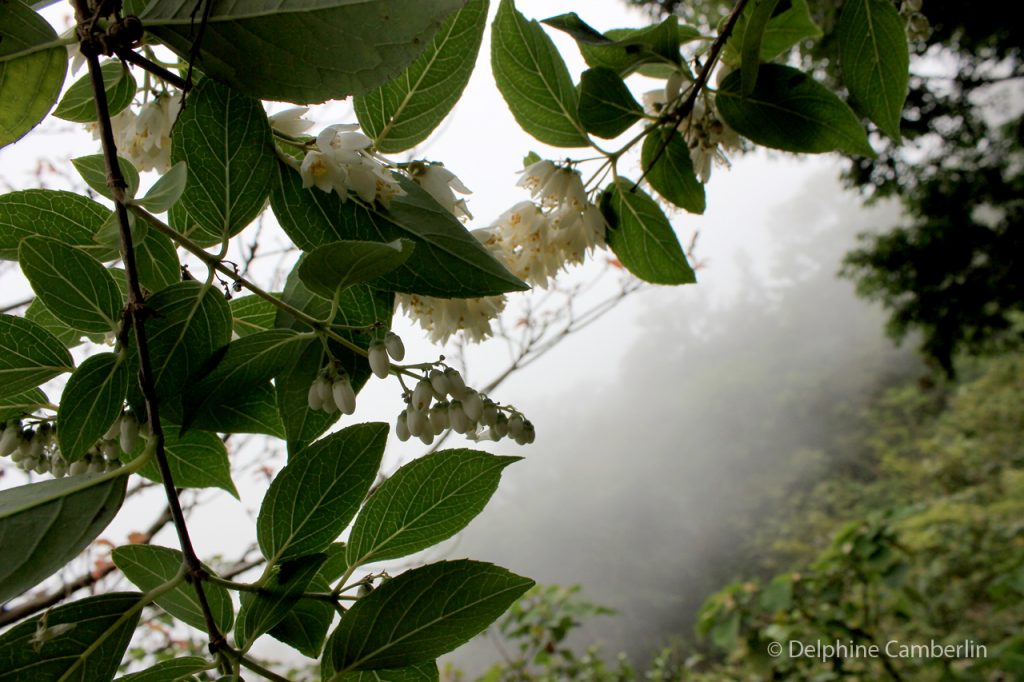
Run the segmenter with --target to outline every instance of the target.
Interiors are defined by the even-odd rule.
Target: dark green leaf
[[[328,631],[336,611],[330,603],[317,599],[305,598],[298,600],[292,608],[274,627],[269,630],[268,634],[282,642],[291,646],[307,657],[315,659],[319,657]],[[309,584],[305,591],[327,593],[331,591],[331,585],[318,574]],[[323,568],[319,570],[322,575]]]
[[[470,77],[481,42],[488,9],[488,0],[469,0],[464,7],[445,21],[423,53],[399,76],[362,96],[354,97],[355,112],[364,131],[373,138],[380,152],[404,151],[422,142],[441,122],[460,98]]]
[[[39,123],[50,110],[60,93],[67,70],[67,53],[65,48],[57,42],[57,35],[44,19],[20,2],[2,2],[0,6],[0,103],[0,148],[19,139]]]
[[[495,81],[518,124],[528,133],[540,141],[558,147],[583,147],[590,146],[577,117],[578,104],[577,95],[567,68],[556,47],[536,21],[528,20],[516,10],[512,0],[501,0],[492,28],[491,41],[491,62]]]
[[[187,212],[180,200],[172,206],[168,212],[168,225],[173,229],[197,244],[204,247],[216,246],[222,244],[222,235],[220,231],[215,231],[194,220]]]
[[[288,465],[275,477],[263,501],[257,522],[257,538],[261,550],[271,564],[325,550],[341,533],[349,523],[372,484],[379,469],[389,427],[381,422],[353,426],[331,435],[303,449],[290,458]]]
[[[837,150],[871,157],[875,156],[858,118],[848,106],[827,88],[797,69],[777,64],[764,64],[760,70],[756,88],[748,99],[740,94],[741,75],[733,71],[722,82],[715,101],[725,122],[739,133],[758,144],[786,151],[802,153],[819,153]]]
[[[269,578],[258,593],[244,592],[240,595],[241,605],[235,627],[235,637],[240,647],[247,648],[251,642],[278,624],[299,601],[299,597],[307,588],[326,559],[325,554],[312,554],[280,565],[274,568]]]
[[[19,623],[0,636],[0,679],[4,682],[96,682],[113,679],[139,620],[142,594],[119,592],[90,597],[58,606],[40,615]]]
[[[24,318],[41,326],[55,336],[65,347],[70,348],[77,346],[82,342],[83,333],[73,329],[53,315],[46,307],[40,299],[35,298],[25,311]]]
[[[803,40],[810,38],[818,38],[822,36],[822,32],[812,17],[806,0],[790,0],[788,9],[773,16],[764,30],[760,40],[759,53],[761,62],[769,62],[789,50]],[[748,6],[737,22],[732,34],[723,51],[723,61],[728,65],[734,67],[741,64],[743,46],[745,42],[746,28],[755,8],[752,4]]]
[[[215,434],[198,430],[186,432],[183,436],[178,434],[178,429],[165,427],[165,450],[170,470],[176,486],[182,488],[198,488],[215,487],[223,489],[238,499],[238,493],[231,476],[229,456],[224,441]],[[155,461],[151,459],[137,472],[142,476],[155,482],[162,481]],[[129,462],[134,457],[128,455],[126,458]]]
[[[285,431],[278,409],[274,387],[269,382],[265,382],[235,396],[231,396],[219,404],[212,404],[203,412],[196,415],[189,428],[226,433],[251,433],[268,435],[279,438],[285,438]]]
[[[21,594],[62,568],[103,531],[119,509],[125,494],[128,475],[86,474],[68,478],[43,481],[0,491],[0,555],[5,559],[0,565],[0,603]]]
[[[617,137],[640,119],[643,114],[643,109],[635,100],[625,84],[615,71],[604,67],[595,67],[582,73],[579,106],[579,118],[588,131],[603,138],[609,139]]]
[[[183,399],[183,426],[189,426],[198,418],[205,418],[207,414],[235,401],[240,394],[256,389],[295,362],[299,356],[305,337],[292,330],[276,329],[250,335],[230,343],[215,356],[216,364],[194,378]]]
[[[111,260],[119,254],[108,247],[96,245],[94,236],[104,224],[111,212],[99,204],[83,196],[70,192],[38,189],[13,192],[0,196],[0,259],[17,260],[18,246],[23,238],[33,235],[49,236],[61,240],[65,245],[81,247],[101,260]]]
[[[438,562],[414,569],[384,583],[351,607],[331,636],[327,646],[330,650],[330,664],[340,673],[356,670],[399,668],[429,661],[456,648],[486,628],[532,585],[533,581],[491,564],[467,560]]]
[[[181,273],[180,264],[175,246],[169,237],[154,230],[148,232],[142,240],[135,244],[135,254],[140,284],[150,292],[154,293],[181,281]]]
[[[109,199],[114,198],[107,184],[107,175],[104,156],[99,154],[73,158],[71,162],[89,187],[99,194]],[[133,164],[128,160],[119,156],[118,164],[127,186],[126,192],[128,197],[133,197],[139,186],[139,173]]]
[[[195,674],[211,668],[212,664],[204,658],[193,656],[189,656],[162,661],[148,669],[116,678],[115,682],[183,682]]]
[[[86,332],[116,332],[120,325],[122,308],[124,304],[120,290],[109,272],[93,257],[81,250],[49,237],[31,236],[23,239],[19,249],[19,260],[22,270],[36,294],[56,317],[76,329]]]
[[[749,97],[754,90],[760,65],[760,52],[763,37],[773,13],[779,0],[756,0],[748,5],[749,19],[745,28],[741,50],[741,91],[744,97]]]
[[[274,328],[274,324],[278,309],[270,302],[258,296],[252,295],[248,295],[234,298],[230,302],[230,307],[233,319],[233,331],[241,338],[257,332]]]
[[[406,195],[392,199],[389,210],[364,207],[353,201],[342,202],[336,193],[326,193],[316,189],[304,189],[299,174],[284,164],[279,164],[278,182],[271,196],[273,210],[286,233],[300,249],[307,251],[327,243],[343,240],[389,242],[400,238],[409,239],[416,245],[407,263],[381,279],[377,284],[388,289],[435,296],[458,297],[491,295],[527,288],[488,253],[457,219],[414,182],[402,179],[401,184]]]
[[[188,175],[186,163],[178,162],[169,170],[158,179],[143,198],[136,201],[138,205],[153,213],[162,213],[168,211],[178,200],[182,195],[185,189]]]
[[[63,458],[69,462],[78,461],[104,435],[122,411],[130,377],[124,356],[114,353],[101,353],[88,357],[71,376],[62,394],[57,417],[57,439]]]
[[[0,385],[9,396],[36,387],[61,373],[73,371],[74,364],[69,352],[60,341],[40,325],[20,317],[5,315],[0,315],[0,348],[4,349],[0,356]]]
[[[483,452],[465,449],[454,449],[429,454],[402,467],[378,489],[368,501],[355,522],[348,544],[348,563],[354,565],[406,556],[439,543],[461,530],[480,513],[498,486],[502,470],[520,458],[493,456]]]
[[[387,243],[347,240],[326,243],[313,249],[305,255],[299,267],[298,273],[301,280],[311,291],[331,301],[339,291],[355,284],[370,282],[377,279],[405,263],[413,252],[414,244],[408,240],[397,240]]]
[[[704,186],[696,177],[688,145],[676,130],[661,129],[650,133],[645,139],[642,151],[642,164],[645,170],[647,181],[663,198],[692,213],[702,214],[706,207]]]
[[[869,117],[889,137],[899,143],[901,114],[908,90],[909,51],[903,20],[894,4],[888,0],[846,0],[836,30],[839,46],[839,59],[844,82],[856,107]]]
[[[350,682],[437,682],[439,678],[439,673],[436,661],[429,661],[408,667],[392,669],[369,670],[350,673],[344,678]]]
[[[87,73],[69,87],[54,112],[54,116],[70,121],[83,123],[98,121],[90,74]],[[130,105],[134,97],[136,89],[136,81],[127,68],[118,59],[104,62],[101,69],[111,117],[118,114]]]
[[[19,393],[13,393],[5,392],[4,396],[0,398],[0,422],[16,419],[29,415],[41,407],[48,405],[49,402],[44,392],[36,387]]]
[[[580,43],[599,45],[613,44],[615,42],[586,23],[574,12],[563,14],[542,20],[542,23],[567,33]]]
[[[172,137],[172,159],[176,163],[184,160],[187,164],[187,185],[180,202],[189,216],[209,232],[226,237],[234,236],[248,225],[262,210],[272,185],[275,161],[271,131],[266,115],[259,101],[228,88],[212,79],[203,79],[188,95],[185,107],[179,116]]]
[[[152,545],[131,544],[116,548],[111,556],[115,564],[129,580],[146,593],[176,578],[183,568],[183,556],[178,550]],[[176,618],[205,632],[206,626],[204,615],[194,587],[182,579],[174,588],[156,598],[155,603]],[[206,582],[202,585],[213,617],[221,632],[229,632],[234,620],[233,606],[230,595],[224,587]]]
[[[602,198],[602,210],[609,225],[607,237],[608,244],[621,262],[631,273],[646,281],[659,284],[681,284],[694,283],[696,279],[669,221],[657,203],[640,189],[633,189],[635,183],[621,176],[615,183],[607,188]]]
[[[613,41],[610,45],[577,41],[582,54],[589,67],[606,67],[623,77],[645,67],[663,67],[676,71],[680,63],[679,46],[684,43],[701,37],[700,32],[689,26],[680,26],[676,17],[670,16],[659,24],[641,28],[613,29],[606,32],[605,36]],[[657,77],[666,77],[659,73]]]
[[[348,568],[346,543],[341,542],[334,542],[325,551],[327,559],[321,568],[317,579],[322,579],[330,584],[340,579],[346,572]]]

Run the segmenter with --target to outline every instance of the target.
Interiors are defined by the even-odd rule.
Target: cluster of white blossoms
[[[468,195],[472,193],[456,175],[439,163],[417,163],[410,164],[408,169],[411,178],[427,192],[443,207],[461,220],[466,221],[470,220],[474,217],[469,211],[465,199],[457,197],[455,193]]]
[[[358,131],[358,124],[336,124],[327,127],[317,135],[313,148],[307,152],[299,168],[304,188],[316,187],[325,192],[336,192],[344,202],[353,194],[366,203],[371,204],[376,200],[387,206],[392,198],[405,194],[384,159],[371,150],[373,142],[369,137]],[[288,121],[282,112],[277,124],[297,129],[301,114]]]
[[[181,95],[177,93],[160,93],[152,100],[144,104],[136,112],[131,106],[111,118],[115,144],[119,155],[129,160],[140,171],[154,170],[160,173],[166,173],[171,167],[171,131],[182,105]],[[87,127],[91,130],[94,138],[99,138],[99,132],[97,123],[90,123]]]
[[[725,152],[738,151],[741,143],[739,135],[722,121],[712,103],[703,93],[697,99],[688,117],[679,123],[677,127],[688,145],[696,176],[705,184],[710,178],[713,165],[718,164],[727,168],[731,165]],[[644,103],[648,111],[659,116],[667,105],[678,102],[681,94],[692,85],[688,76],[677,72],[668,78],[664,89],[647,92],[643,97]],[[723,78],[726,72],[720,69],[719,79]]]
[[[419,438],[425,445],[430,445],[435,437],[449,429],[475,440],[498,440],[509,436],[521,445],[535,442],[535,431],[533,425],[514,409],[498,405],[474,389],[467,387],[460,373],[451,367],[444,369],[432,369],[405,397],[408,406],[397,416],[395,433],[402,442],[414,437]]]
[[[136,449],[140,432],[140,425],[133,415],[126,413],[116,419],[104,436],[79,459],[70,463],[65,460],[57,444],[56,427],[49,423],[42,423],[35,428],[23,426],[20,420],[14,420],[0,425],[0,456],[8,456],[22,471],[40,474],[50,473],[56,478],[87,473],[100,473],[121,467],[123,453],[130,453]]]

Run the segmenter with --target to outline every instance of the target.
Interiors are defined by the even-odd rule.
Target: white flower
[[[159,94],[154,100],[142,105],[137,113],[129,107],[111,119],[115,143],[119,154],[131,161],[139,171],[154,170],[162,174],[170,170],[171,132],[181,106],[181,94]],[[87,126],[92,130],[94,138],[99,138],[98,126],[93,122]]]
[[[309,107],[296,107],[284,110],[269,117],[270,124],[273,129],[285,135],[293,137],[297,137],[311,128],[315,123],[302,117],[309,111]]]
[[[492,296],[476,298],[447,299],[411,294],[397,294],[397,301],[409,317],[416,321],[429,335],[431,342],[445,344],[454,333],[462,331],[469,342],[480,342],[492,336],[491,322],[504,310],[506,303],[505,296]]]
[[[337,183],[336,179],[340,169],[330,158],[318,151],[312,150],[307,153],[301,165],[300,170],[304,188],[309,188],[315,186],[325,192],[331,192]]]
[[[473,218],[467,207],[465,199],[457,198],[455,192],[466,195],[473,193],[460,180],[456,175],[439,163],[428,164],[423,169],[414,169],[412,176],[415,181],[437,201],[440,205],[460,219],[469,220]]]
[[[558,166],[548,160],[542,160],[532,164],[523,171],[523,177],[517,182],[518,186],[528,189],[534,198],[538,198],[543,207],[557,207],[568,204],[577,210],[582,210],[586,203],[586,194],[580,174],[576,171]]]
[[[314,185],[326,192],[336,191],[344,201],[352,192],[367,204],[377,200],[386,205],[394,197],[405,193],[381,160],[369,151],[373,140],[357,131],[358,126],[354,124],[336,124],[325,129],[317,136],[316,145],[317,149],[309,152],[303,162],[302,167],[304,186],[308,188]]]
[[[606,223],[600,211],[595,205],[588,203],[582,213],[573,210],[557,209],[549,215],[550,232],[549,239],[552,248],[560,252],[564,264],[581,264],[589,252],[604,246],[605,240]]]
[[[491,230],[490,242],[501,249],[501,258],[511,272],[521,279],[531,284],[546,288],[564,264],[564,260],[560,251],[550,239],[550,227],[547,216],[533,202],[520,202],[501,215]]]

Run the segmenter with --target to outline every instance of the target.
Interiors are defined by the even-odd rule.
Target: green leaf
[[[145,321],[154,381],[158,395],[172,397],[181,396],[190,377],[199,371],[217,350],[228,343],[231,337],[231,318],[229,306],[221,292],[196,281],[185,281],[163,288],[147,300],[146,305],[149,314]],[[180,417],[181,409],[178,399],[168,399],[161,402],[161,415],[165,418]],[[129,393],[129,401],[135,406],[142,404],[137,388],[133,394]],[[132,344],[133,360],[137,368],[137,358]]]
[[[633,189],[635,183],[621,176],[615,183],[607,188],[602,198],[602,210],[609,225],[607,236],[608,244],[626,269],[639,278],[655,284],[686,284],[696,282],[696,277],[665,214],[654,200],[640,189]]]
[[[138,593],[116,592],[87,598],[57,606],[38,616],[22,621],[0,636],[0,680],[11,682],[55,681],[60,682],[90,682],[113,679],[139,620],[142,595]]]
[[[36,294],[57,318],[80,331],[101,333],[118,331],[123,303],[121,292],[111,275],[102,264],[83,251],[49,237],[31,236],[22,240],[19,250],[19,259],[22,270]]]
[[[445,297],[463,297],[493,295],[528,288],[508,272],[466,229],[453,215],[438,204],[426,191],[410,180],[399,179],[406,195],[393,198],[389,209],[377,207],[367,208],[353,201],[342,202],[336,193],[325,193],[316,188],[303,189],[300,175],[285,164],[279,164],[278,181],[271,195],[273,211],[285,232],[300,249],[308,251],[325,244],[341,240],[388,242],[401,238],[411,240],[416,247],[405,264],[380,279],[376,284],[390,290]]]
[[[363,95],[354,98],[355,112],[365,133],[373,138],[379,151],[389,153],[404,151],[422,142],[438,126],[460,98],[470,78],[480,46],[488,10],[488,0],[469,0],[464,7],[446,20],[424,52],[398,77]]]
[[[854,105],[871,119],[888,136],[899,143],[901,114],[908,91],[909,50],[903,20],[894,4],[887,0],[846,0],[836,30],[839,46],[839,59],[844,83],[848,88]]]
[[[607,45],[614,44],[614,41],[584,22],[574,11],[542,20],[542,23],[567,33],[579,43],[598,45]]]
[[[0,399],[0,422],[21,418],[34,412],[38,409],[49,404],[47,397],[39,388],[35,388],[13,394],[7,392]]]
[[[183,682],[195,674],[211,668],[212,664],[204,658],[195,656],[188,656],[163,661],[145,670],[116,678],[115,682]]]
[[[313,410],[309,408],[308,401],[309,388],[321,369],[327,364],[326,352],[319,340],[313,339],[306,344],[294,365],[275,377],[275,387],[279,413],[285,428],[285,438],[291,443],[306,443],[318,437],[341,417],[340,411],[329,414],[321,410]],[[353,388],[358,390],[359,386],[353,382]]]
[[[107,174],[104,155],[99,154],[73,158],[71,162],[89,187],[99,194],[109,199],[114,198],[107,184]],[[126,192],[128,197],[134,197],[139,185],[139,173],[133,164],[128,160],[119,156],[118,164],[127,186]]]
[[[567,68],[559,52],[538,22],[526,19],[515,7],[512,0],[501,0],[492,28],[491,43],[491,57],[492,69],[496,83],[517,122],[523,130],[542,142],[558,147],[587,147],[589,143],[577,117],[578,105],[577,95]]]
[[[65,245],[81,247],[101,260],[110,260],[118,256],[117,251],[94,243],[94,236],[106,221],[111,212],[101,205],[81,195],[70,192],[50,190],[26,190],[0,195],[0,259],[16,260],[19,244],[23,238],[34,235],[48,236],[61,240]]]
[[[338,291],[356,284],[369,282],[377,279],[405,263],[413,252],[414,244],[408,240],[395,240],[388,243],[347,240],[328,243],[315,248],[305,255],[298,269],[299,277],[311,291],[330,300],[334,298]]]
[[[278,309],[270,302],[258,296],[252,295],[248,295],[234,298],[229,303],[233,319],[233,331],[241,338],[257,332],[274,328],[274,324]]]
[[[57,416],[57,439],[63,458],[69,462],[78,461],[105,434],[122,411],[130,377],[124,357],[115,353],[101,353],[88,357],[71,376],[63,392]]]
[[[379,469],[388,433],[388,425],[380,423],[369,423],[349,427],[312,444],[292,456],[288,464],[275,478],[265,496],[257,521],[257,539],[261,550],[270,564],[322,551],[335,541],[351,520],[374,480]]]
[[[65,347],[70,348],[77,346],[82,342],[82,333],[73,329],[53,315],[46,307],[40,299],[35,298],[25,311],[24,318],[41,326],[54,335]]]
[[[86,474],[68,478],[43,481],[0,491],[0,556],[5,557],[0,567],[0,603],[21,594],[62,568],[101,533],[117,512],[123,502],[128,475],[112,476],[105,474]]]
[[[240,647],[245,649],[258,637],[267,632],[282,620],[299,601],[300,595],[304,592],[316,575],[326,558],[325,554],[313,554],[276,566],[258,593],[244,592],[240,595],[241,605],[235,627],[235,638]]]
[[[203,247],[218,246],[222,243],[222,234],[218,231],[213,231],[192,218],[185,209],[183,204],[180,200],[172,206],[168,212],[168,225],[174,230],[187,237],[195,243]]]
[[[403,668],[360,671],[346,675],[345,680],[352,682],[437,682],[440,678],[436,661],[430,661]]]
[[[183,161],[187,163],[187,185],[180,201],[187,214],[207,230],[224,238],[233,236],[242,230],[262,211],[273,181],[275,159],[271,131],[265,112],[258,100],[230,89],[212,79],[203,79],[191,90],[175,125],[172,137],[172,160],[176,163]]]
[[[70,86],[53,113],[57,117],[65,120],[82,123],[98,121],[90,74],[87,73]],[[111,116],[118,114],[129,106],[134,98],[136,90],[136,81],[127,68],[118,60],[111,60],[103,63],[101,67],[106,95]]]
[[[254,0],[243,3],[218,4],[212,8],[197,62],[204,73],[256,98],[302,103],[316,103],[366,92],[394,77],[418,57],[448,14],[462,7],[466,0],[433,0],[428,4],[415,0],[376,0],[372,3],[347,0]],[[150,3],[140,17],[147,29],[186,60],[194,43],[194,3],[190,0],[170,0]]]
[[[225,404],[229,404],[241,394],[255,389],[292,364],[298,357],[305,337],[292,330],[276,329],[257,333],[232,342],[219,352],[212,367],[196,376],[184,396],[183,409],[183,427],[188,427],[197,419]]]
[[[34,388],[60,374],[72,371],[74,366],[70,353],[56,337],[38,324],[24,318],[0,314],[0,348],[4,349],[0,356],[0,384],[8,396]]]
[[[162,213],[168,211],[181,197],[185,188],[188,175],[186,162],[178,162],[172,166],[170,170],[163,174],[150,189],[144,198],[137,200],[136,204],[153,213]]]
[[[180,551],[160,546],[135,544],[120,546],[113,550],[111,557],[115,564],[131,582],[146,593],[176,578],[183,569],[184,560]],[[155,603],[174,617],[202,631],[206,630],[205,618],[193,585],[182,579],[175,587],[156,598]],[[228,591],[222,586],[204,582],[203,589],[214,620],[221,632],[229,632],[234,620],[233,605]]]
[[[348,564],[355,565],[405,556],[439,543],[460,531],[481,512],[497,488],[503,468],[521,458],[493,456],[483,452],[465,449],[455,449],[428,454],[400,468],[392,477],[385,481],[368,501],[356,520],[348,542]]]
[[[533,585],[533,581],[491,564],[467,560],[436,563],[411,570],[383,584],[353,605],[342,618],[327,644],[330,651],[330,665],[340,673],[356,670],[399,668],[429,661],[454,649],[482,631],[504,612],[514,601]]]
[[[268,634],[282,642],[291,646],[307,657],[317,659],[320,655],[326,637],[336,611],[330,603],[317,599],[304,598],[298,600],[279,622],[270,629]],[[309,584],[305,591],[325,593],[330,592],[332,587],[329,582],[322,578],[323,566],[320,572]]]
[[[823,34],[811,15],[807,0],[790,0],[788,9],[773,15],[764,30],[760,40],[759,51],[760,62],[769,62],[786,52],[803,40],[820,38]],[[722,54],[724,63],[733,68],[742,63],[742,49],[745,44],[747,27],[751,20],[756,7],[750,4],[738,20]]]
[[[702,34],[692,27],[678,24],[678,17],[670,16],[659,24],[647,27],[614,29],[605,32],[605,36],[613,41],[609,45],[577,40],[581,52],[588,66],[608,68],[624,77],[644,67],[665,67],[675,72],[680,64],[679,48],[681,44],[700,38]]]
[[[174,244],[169,237],[154,230],[146,233],[143,239],[135,244],[135,254],[139,283],[152,294],[181,281],[181,268],[176,249]]]
[[[603,138],[610,139],[618,137],[643,116],[643,110],[633,97],[628,88],[616,72],[605,67],[590,68],[582,74],[579,107],[579,118],[588,131]]]
[[[663,197],[677,206],[693,213],[702,214],[706,207],[705,191],[704,186],[696,177],[689,148],[686,142],[676,130],[662,128],[647,135],[643,145],[641,158],[647,181]]]
[[[770,20],[779,0],[756,0],[748,6],[750,12],[748,21],[745,28],[741,50],[741,90],[744,97],[749,97],[754,90],[760,65],[760,51],[763,38]]]
[[[176,487],[185,488],[199,488],[216,487],[226,491],[236,498],[240,497],[232,479],[229,457],[224,441],[214,433],[196,430],[179,435],[176,429],[165,428],[165,441],[164,445],[169,467]],[[141,476],[158,483],[162,480],[156,462],[151,459],[145,463],[138,472]],[[130,461],[135,458],[130,455],[124,459]]]
[[[38,124],[47,114],[59,96],[67,70],[67,53],[64,47],[56,43],[57,35],[44,19],[20,2],[2,2],[0,6],[0,103],[0,148],[18,140]]]
[[[278,409],[274,387],[267,381],[237,395],[228,397],[223,402],[209,406],[206,410],[196,416],[189,426],[191,428],[226,433],[249,433],[269,435],[278,438],[285,438],[285,431]]]
[[[722,82],[715,101],[725,122],[742,135],[763,146],[799,153],[820,153],[835,150],[872,157],[876,156],[858,119],[848,106],[827,88],[797,69],[777,64],[765,64],[761,67],[755,91],[748,99],[740,96],[741,75],[733,71]]]

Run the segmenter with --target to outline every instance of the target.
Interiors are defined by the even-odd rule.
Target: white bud
[[[88,464],[88,473],[103,473],[106,469],[106,461],[102,458],[97,458]]]
[[[535,430],[533,424],[528,420],[526,420],[524,427],[523,437],[526,444],[532,444],[535,440]]]
[[[481,424],[488,427],[492,426],[497,422],[498,412],[497,405],[489,399],[484,401],[484,405],[480,420]]]
[[[333,401],[344,415],[350,415],[354,413],[356,408],[356,396],[351,384],[346,374],[334,382],[332,389],[333,397]]]
[[[29,457],[37,459],[43,456],[44,443],[45,439],[41,432],[36,432],[29,448]]]
[[[453,397],[459,400],[463,398],[467,389],[462,377],[460,373],[453,368],[448,368],[445,372],[445,376],[448,381],[448,393]]]
[[[29,457],[31,453],[32,443],[34,436],[34,431],[31,429],[26,429],[21,432],[21,437],[18,444],[18,451],[22,458]]]
[[[323,406],[323,400],[320,395],[319,387],[318,383],[320,379],[316,379],[310,386],[307,397],[308,407],[312,410],[320,410]]]
[[[433,397],[433,388],[431,382],[427,379],[422,379],[417,384],[413,392],[411,400],[411,405],[418,410],[426,410],[429,406]]]
[[[406,411],[403,410],[399,415],[396,422],[396,434],[399,440],[403,442],[408,441],[411,435],[408,428]]]
[[[315,382],[321,401],[326,402],[332,399],[332,383],[325,377],[320,375]]]
[[[375,340],[370,343],[368,351],[368,359],[371,370],[376,377],[380,378],[387,378],[390,368],[390,363],[387,351],[383,343],[379,340]]]
[[[492,428],[495,434],[499,438],[504,438],[507,434],[508,436],[509,420],[503,413],[499,415],[497,423]]]
[[[84,460],[78,460],[70,464],[69,471],[70,475],[75,476],[83,474],[87,472],[89,467],[89,463]]]
[[[522,416],[518,414],[514,414],[508,421],[508,435],[514,439],[518,440],[524,431],[525,422]]]
[[[118,445],[113,441],[101,441],[101,448],[104,456],[108,459],[113,459],[118,457],[119,455]]]
[[[36,458],[35,461],[35,465],[32,469],[38,474],[44,474],[50,471],[50,463],[48,458]]]
[[[421,442],[425,445],[432,445],[434,438],[434,434],[430,431],[425,431],[419,435]]]
[[[63,458],[55,457],[51,464],[51,470],[54,477],[61,478],[67,474],[68,466]]]
[[[401,362],[405,358],[405,347],[400,337],[393,332],[389,331],[385,336],[384,341],[385,347],[387,352],[394,361]]]
[[[139,427],[136,418],[130,414],[122,415],[120,422],[120,444],[121,450],[125,453],[132,453],[136,448],[138,443]]]
[[[0,456],[7,456],[17,450],[20,440],[20,426],[16,422],[8,424],[0,438]]]
[[[483,400],[479,393],[472,389],[467,389],[464,397],[462,400],[463,409],[470,420],[475,423],[481,418],[484,405]]]
[[[28,472],[34,469],[37,464],[37,460],[33,458],[25,456],[18,460],[16,460],[17,466],[23,471]]]
[[[103,436],[103,439],[111,440],[119,437],[123,415],[115,419]]]
[[[448,393],[450,386],[445,373],[436,369],[432,369],[429,374],[429,379],[436,395],[443,399]]]
[[[429,419],[432,429],[435,434],[441,434],[448,426],[448,406],[445,404],[438,404],[429,411]]]
[[[321,409],[328,415],[332,415],[339,411],[339,407],[334,400],[333,395],[333,391],[329,390],[327,394],[328,398],[322,401]],[[330,389],[330,385],[328,382],[328,386]]]
[[[418,437],[423,432],[426,420],[423,413],[410,406],[406,410],[408,428],[410,435]]]
[[[461,402],[456,400],[451,403],[449,410],[449,416],[451,428],[460,434],[464,434],[471,429],[470,421],[465,413]]]

